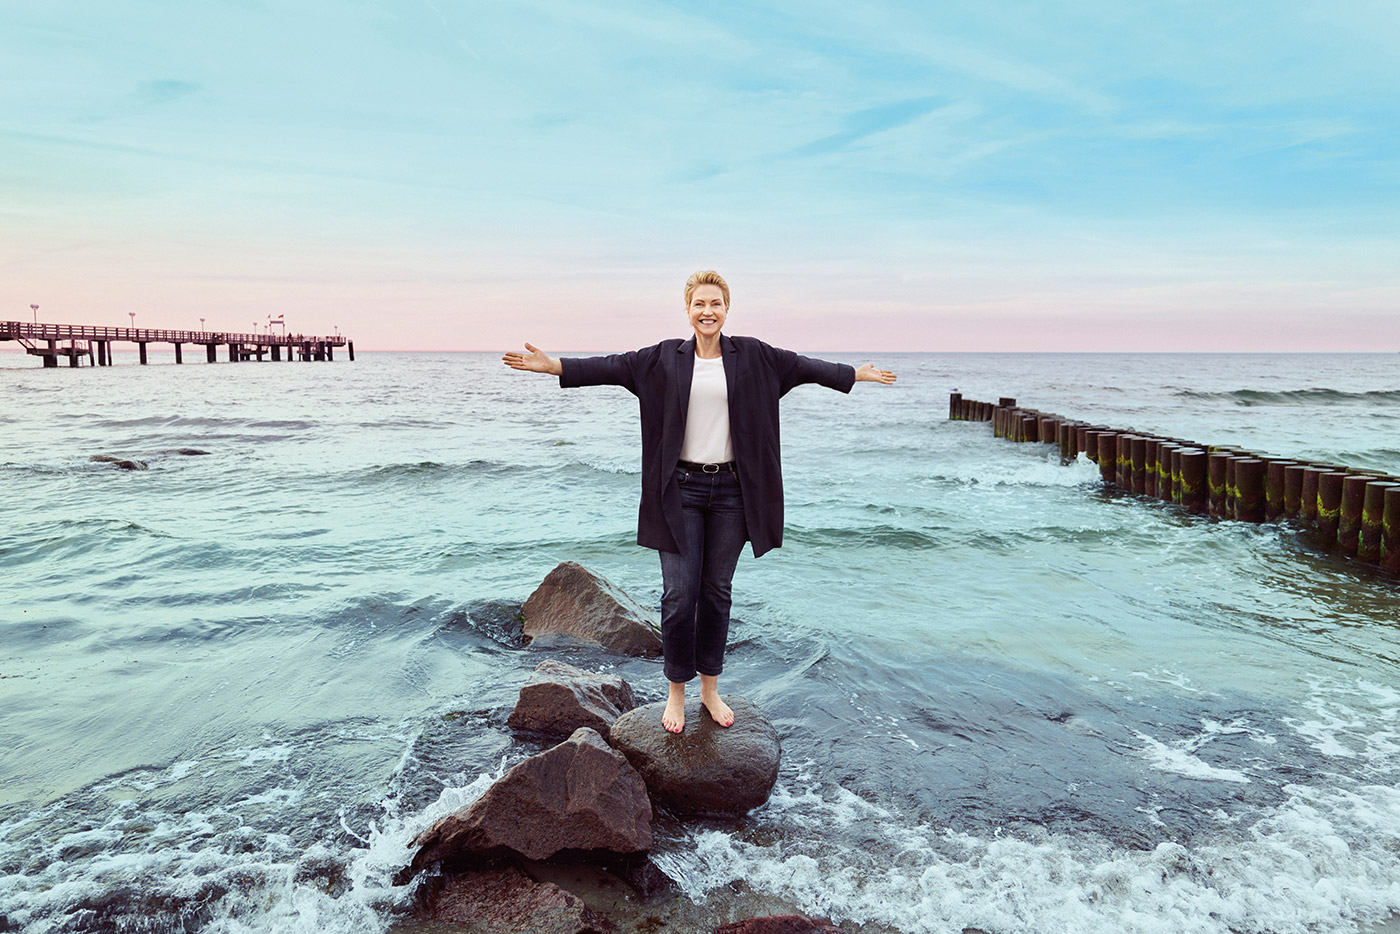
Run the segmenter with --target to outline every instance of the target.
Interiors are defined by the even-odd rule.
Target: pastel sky
[[[632,2],[628,0],[160,0],[5,0],[0,14],[0,315],[73,323],[177,327],[235,330],[282,312],[294,332],[351,334],[359,349],[507,349],[529,340],[551,350],[623,350],[686,333],[680,286],[692,270],[718,268],[734,289],[728,330],[807,350],[1400,350],[1400,8],[1393,0],[982,2]]]

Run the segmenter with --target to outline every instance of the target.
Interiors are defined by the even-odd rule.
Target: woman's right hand
[[[505,365],[514,369],[558,375],[562,374],[562,368],[559,360],[551,357],[538,348],[527,342],[523,345],[530,352],[526,354],[508,352],[503,355],[502,360]]]

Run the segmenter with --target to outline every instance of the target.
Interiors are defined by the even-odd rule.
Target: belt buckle
[[[707,474],[717,474],[720,470],[720,465],[715,463],[702,464],[702,471]]]

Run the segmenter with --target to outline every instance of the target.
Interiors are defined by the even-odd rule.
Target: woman
[[[637,543],[659,550],[663,574],[662,633],[664,667],[670,690],[662,721],[666,730],[677,734],[684,728],[686,684],[699,673],[702,705],[717,724],[728,727],[735,716],[716,690],[728,633],[732,578],[744,541],[751,541],[755,557],[782,544],[783,511],[779,440],[778,400],[797,384],[816,383],[847,393],[857,380],[893,384],[896,374],[866,364],[858,368],[804,357],[748,337],[722,335],[730,304],[729,286],[716,271],[701,271],[690,276],[685,285],[685,303],[694,338],[669,340],[636,351],[600,357],[554,359],[527,342],[528,353],[505,353],[503,363],[515,369],[558,375],[561,387],[621,384],[638,397],[642,433],[643,485]]]

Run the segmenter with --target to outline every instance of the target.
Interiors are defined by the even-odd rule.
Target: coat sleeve
[[[569,388],[599,385],[619,385],[636,395],[638,391],[637,384],[637,351],[631,351],[626,353],[601,356],[574,358],[561,358],[561,372],[559,376],[560,388]]]
[[[788,350],[774,348],[776,366],[780,379],[780,395],[784,395],[798,384],[815,383],[845,393],[849,393],[855,381],[855,370],[851,366],[804,356]]]

